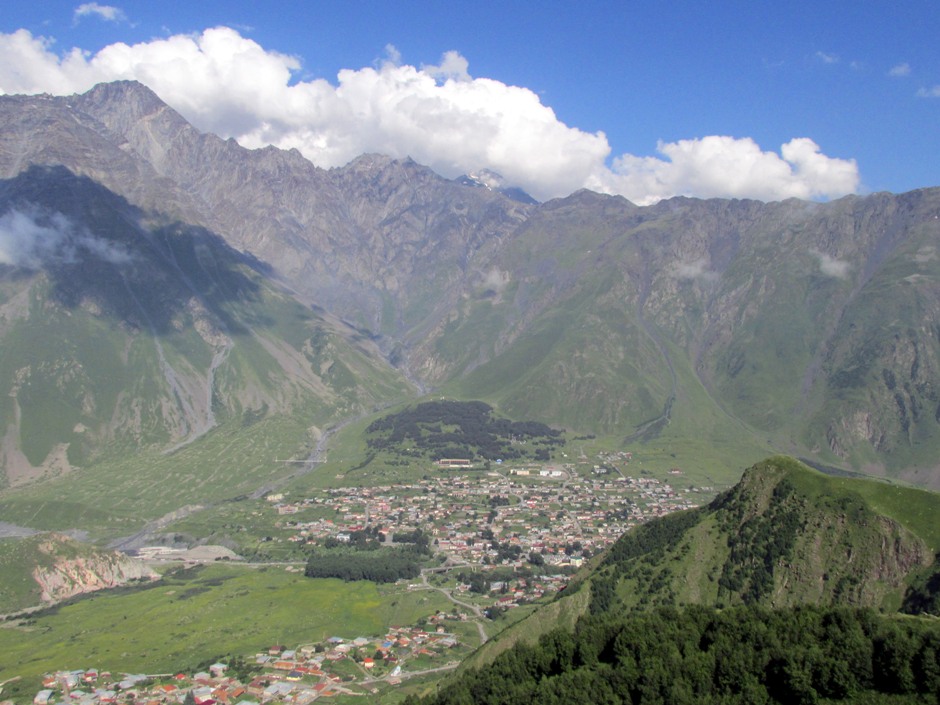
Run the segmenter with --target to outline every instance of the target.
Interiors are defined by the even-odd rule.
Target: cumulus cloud
[[[929,88],[922,88],[918,90],[917,95],[918,97],[927,98],[940,98],[940,83]]]
[[[839,63],[840,59],[837,55],[821,51],[817,51],[815,55],[818,60],[826,64],[832,64]]]
[[[846,279],[851,269],[851,264],[846,261],[838,259],[820,251],[812,250],[811,253],[818,261],[821,272],[825,275],[841,279]]]
[[[675,195],[706,197],[733,197],[775,200],[793,197],[807,199],[828,197],[854,192],[859,184],[858,170],[855,161],[830,158],[820,152],[818,145],[808,138],[796,138],[782,145],[780,153],[764,151],[751,139],[726,136],[709,136],[705,138],[658,144],[658,150],[665,158],[624,155],[614,160],[612,170],[598,173],[590,187],[606,192],[632,194],[634,201],[642,205]]]
[[[457,52],[446,52],[438,65],[405,65],[393,45],[386,48],[387,58],[376,66],[340,71],[334,84],[324,79],[298,80],[300,59],[266,49],[230,28],[217,27],[192,35],[178,35],[133,45],[114,43],[91,55],[76,48],[60,56],[53,53],[50,41],[23,30],[0,36],[0,92],[68,94],[85,91],[98,82],[132,78],[146,84],[200,129],[238,140],[249,149],[269,145],[298,149],[319,167],[341,166],[364,152],[377,152],[400,158],[409,156],[450,178],[485,168],[501,173],[509,184],[518,185],[540,200],[568,194],[582,187],[623,195],[640,204],[675,195],[750,197],[771,200],[790,197],[829,198],[855,191],[859,182],[855,161],[828,158],[811,139],[795,139],[782,146],[780,154],[762,151],[751,139],[713,136],[658,145],[664,158],[622,155],[609,162],[611,149],[604,132],[591,133],[563,124],[532,90],[470,75],[468,60]]]
[[[900,63],[894,66],[888,71],[888,75],[892,77],[904,77],[909,76],[911,72],[911,68],[908,63],[904,62],[905,63]]]
[[[65,264],[78,262],[83,252],[93,257],[119,265],[131,261],[131,255],[120,246],[76,228],[67,217],[59,213],[45,213],[37,209],[27,207],[8,211],[0,216],[0,264],[34,270],[48,264]]]
[[[468,72],[469,66],[468,60],[455,51],[447,51],[442,58],[441,64],[437,66],[431,65],[422,65],[422,71],[430,75],[440,82],[446,82],[446,80],[454,80],[463,82],[472,80]]]
[[[95,16],[106,21],[117,22],[126,20],[126,15],[121,9],[113,6],[103,5],[96,2],[80,4],[74,11],[74,17],[76,21],[82,18],[90,16]]]

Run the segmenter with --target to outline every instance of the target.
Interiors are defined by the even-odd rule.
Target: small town
[[[603,455],[589,469],[579,469],[574,465],[524,465],[497,471],[455,472],[449,470],[411,484],[329,489],[315,497],[295,498],[276,493],[266,498],[283,520],[278,524],[287,534],[275,539],[316,546],[331,540],[343,542],[368,526],[378,527],[387,540],[392,541],[396,532],[408,533],[420,529],[432,538],[435,549],[445,556],[449,565],[492,567],[500,565],[518,566],[529,560],[539,566],[578,568],[585,559],[607,547],[632,526],[668,513],[697,506],[713,493],[710,487],[687,487],[681,491],[657,478],[629,476],[623,469],[629,461],[630,453]],[[679,480],[683,472],[675,468],[670,473]]]
[[[370,694],[417,676],[450,669],[487,637],[482,622],[561,590],[583,562],[611,544],[627,529],[657,516],[697,506],[712,495],[712,488],[687,486],[680,490],[659,478],[629,475],[630,453],[600,454],[593,463],[498,466],[485,470],[448,460],[437,462],[433,473],[416,482],[382,486],[330,488],[305,497],[282,493],[268,494],[259,512],[274,514],[276,533],[263,540],[300,548],[342,545],[369,527],[386,543],[418,531],[428,537],[436,566],[424,568],[418,581],[403,581],[407,591],[435,589],[445,593],[454,606],[452,611],[429,614],[414,625],[392,627],[380,636],[334,636],[322,642],[290,647],[276,646],[233,663],[213,663],[200,672],[150,675],[117,674],[81,669],[48,673],[33,704],[185,703],[189,705],[284,703],[303,705],[319,698]],[[155,547],[140,554],[154,562],[184,560],[175,551]],[[681,482],[682,470],[672,469],[670,476]]]

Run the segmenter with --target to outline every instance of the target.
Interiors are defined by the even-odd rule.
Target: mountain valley
[[[453,680],[454,703],[466,695],[461,679],[472,667],[494,668],[557,629],[590,631],[600,622],[696,605],[699,626],[716,614],[798,613],[803,607],[878,611],[887,624],[940,612],[937,517],[940,482],[940,188],[846,197],[829,202],[673,198],[642,208],[621,197],[582,191],[541,204],[488,171],[448,180],[412,160],[366,153],[343,167],[321,170],[295,150],[251,149],[194,128],[147,87],[125,80],[69,97],[0,95],[0,529],[0,557],[9,568],[0,585],[0,613],[63,600],[100,658],[117,659],[91,603],[112,616],[134,610],[127,634],[145,631],[148,603],[167,613],[187,594],[185,622],[162,621],[161,645],[128,648],[133,667],[193,665],[219,653],[241,658],[285,638],[322,640],[348,623],[379,634],[393,624],[417,631],[453,608],[460,649],[477,648]],[[300,575],[316,551],[348,568],[367,555],[392,555],[395,532],[404,543],[421,538],[419,584],[325,583]],[[157,555],[209,544],[225,550],[195,569],[123,565],[120,552],[148,547]],[[35,649],[61,654],[43,635],[58,633],[56,606],[34,618],[12,618],[0,642],[19,628]],[[240,629],[212,622],[216,588],[220,616],[269,611],[273,617]],[[331,606],[304,632],[303,605],[315,599]],[[786,698],[792,681],[768,678],[761,697]],[[934,649],[926,617],[913,631],[920,647]],[[440,674],[436,670],[407,693],[428,696]],[[521,605],[498,609],[515,591],[526,596]],[[121,584],[112,598],[82,593]],[[0,664],[0,678],[15,678],[17,664]]]
[[[197,131],[141,84],[116,82],[70,98],[8,96],[0,101],[5,123],[0,150],[4,210],[16,214],[38,209],[40,219],[68,218],[91,246],[81,250],[85,269],[98,266],[105,277],[64,282],[73,263],[59,257],[56,290],[60,303],[103,307],[107,278],[112,309],[102,308],[99,317],[146,330],[161,326],[214,275],[241,263],[253,281],[225,282],[225,295],[247,302],[260,287],[331,321],[320,328],[370,350],[372,364],[392,387],[370,394],[378,401],[408,398],[406,381],[459,398],[485,400],[515,418],[530,418],[581,432],[637,441],[733,443],[748,463],[776,449],[833,466],[937,487],[938,408],[938,256],[940,191],[844,198],[834,203],[671,200],[640,209],[621,198],[583,192],[540,205],[513,200],[494,190],[441,178],[416,163],[367,154],[340,169],[320,170],[295,153],[269,149],[254,151]],[[162,310],[143,313],[121,287],[120,276],[152,297],[154,284],[122,270],[102,241],[128,260],[142,246],[163,259],[162,267],[191,267],[203,259],[198,270],[168,273],[185,279],[160,293]],[[203,320],[204,376],[226,352],[224,323],[198,311],[185,315]],[[167,415],[206,414],[207,389],[182,380],[179,407]],[[64,431],[27,454],[31,468],[55,464],[66,441]],[[21,267],[5,278],[7,321],[22,317]],[[197,421],[177,421],[162,442],[164,449],[192,435]],[[12,429],[3,444],[6,458],[22,452],[29,435]],[[255,410],[267,403],[268,416],[289,402],[252,391]],[[235,259],[209,262],[206,249],[217,246]],[[5,389],[14,390],[21,365],[5,372]],[[90,425],[78,412],[60,425]]]

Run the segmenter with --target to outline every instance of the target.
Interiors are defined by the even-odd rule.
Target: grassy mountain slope
[[[776,456],[750,467],[736,486],[718,497],[708,506],[656,519],[623,535],[592,568],[580,575],[551,607],[552,619],[537,613],[497,637],[474,656],[471,665],[483,663],[518,641],[530,642],[557,623],[568,624],[585,614],[614,618],[623,613],[692,604],[719,607],[750,605],[778,608],[803,605],[875,607],[898,611],[911,584],[930,572],[940,540],[936,519],[940,497],[934,493],[867,480],[825,476],[790,458]]]
[[[827,204],[698,201],[678,198],[642,210],[620,199],[583,193],[543,205],[501,250],[496,288],[466,288],[463,301],[419,352],[428,371],[453,370],[460,376],[447,388],[484,397],[510,413],[635,440],[734,437],[751,460],[757,448],[775,448],[875,474],[898,474],[920,484],[940,483],[935,460],[940,445],[938,380],[940,376],[940,342],[932,323],[940,314],[937,285],[940,263],[934,243],[940,235],[940,189],[895,196],[879,195]]]
[[[882,503],[891,515],[875,509],[854,486],[858,481],[826,477],[790,459],[774,458],[747,469],[740,483],[714,500],[708,507],[679,515],[643,527],[634,535],[628,534],[610,550],[591,584],[612,586],[611,606],[621,600],[625,607],[649,604],[699,603],[720,605],[751,604],[778,606],[801,604],[841,604],[899,608],[910,573],[931,564],[937,536],[932,519],[939,500],[934,494],[918,493],[919,505],[931,507],[929,512],[905,514],[903,523],[891,514],[901,514],[900,507]],[[881,492],[892,493],[894,488],[885,485]]]
[[[0,426],[4,431],[0,448],[5,483],[18,490],[4,494],[5,517],[39,528],[72,528],[63,521],[87,515],[80,507],[90,507],[108,523],[141,522],[180,507],[179,490],[186,487],[189,503],[252,491],[267,476],[286,471],[272,460],[311,453],[322,427],[409,394],[409,385],[384,361],[370,340],[332,317],[302,305],[266,281],[256,262],[234,251],[212,232],[140,210],[86,177],[75,176],[64,168],[34,168],[0,184],[0,205],[7,218],[7,251],[20,258],[0,267]],[[50,503],[79,505],[65,513],[41,509]]]

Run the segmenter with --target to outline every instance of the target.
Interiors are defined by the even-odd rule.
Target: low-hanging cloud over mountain
[[[9,210],[0,216],[0,264],[27,269],[35,270],[49,264],[75,264],[83,254],[118,265],[131,262],[131,255],[122,247],[78,228],[64,215],[59,213],[46,213],[34,207],[28,206]]]
[[[323,79],[297,80],[301,60],[265,48],[231,28],[217,27],[195,35],[177,35],[133,45],[114,43],[93,54],[75,48],[61,55],[54,53],[52,41],[23,30],[0,35],[0,92],[69,94],[88,90],[96,83],[130,78],[146,84],[200,129],[236,139],[245,147],[295,147],[320,167],[340,166],[366,151],[412,158],[450,177],[489,167],[541,200],[566,195],[582,187],[622,195],[641,205],[674,195],[748,197],[765,200],[837,197],[858,190],[859,174],[855,161],[829,157],[809,138],[796,138],[781,146],[780,152],[764,151],[752,139],[712,136],[657,145],[660,156],[619,155],[610,160],[610,146],[603,132],[591,133],[563,124],[532,90],[470,75],[468,61],[457,52],[447,52],[436,67],[404,65],[392,46],[380,66],[340,70],[335,84]]]

